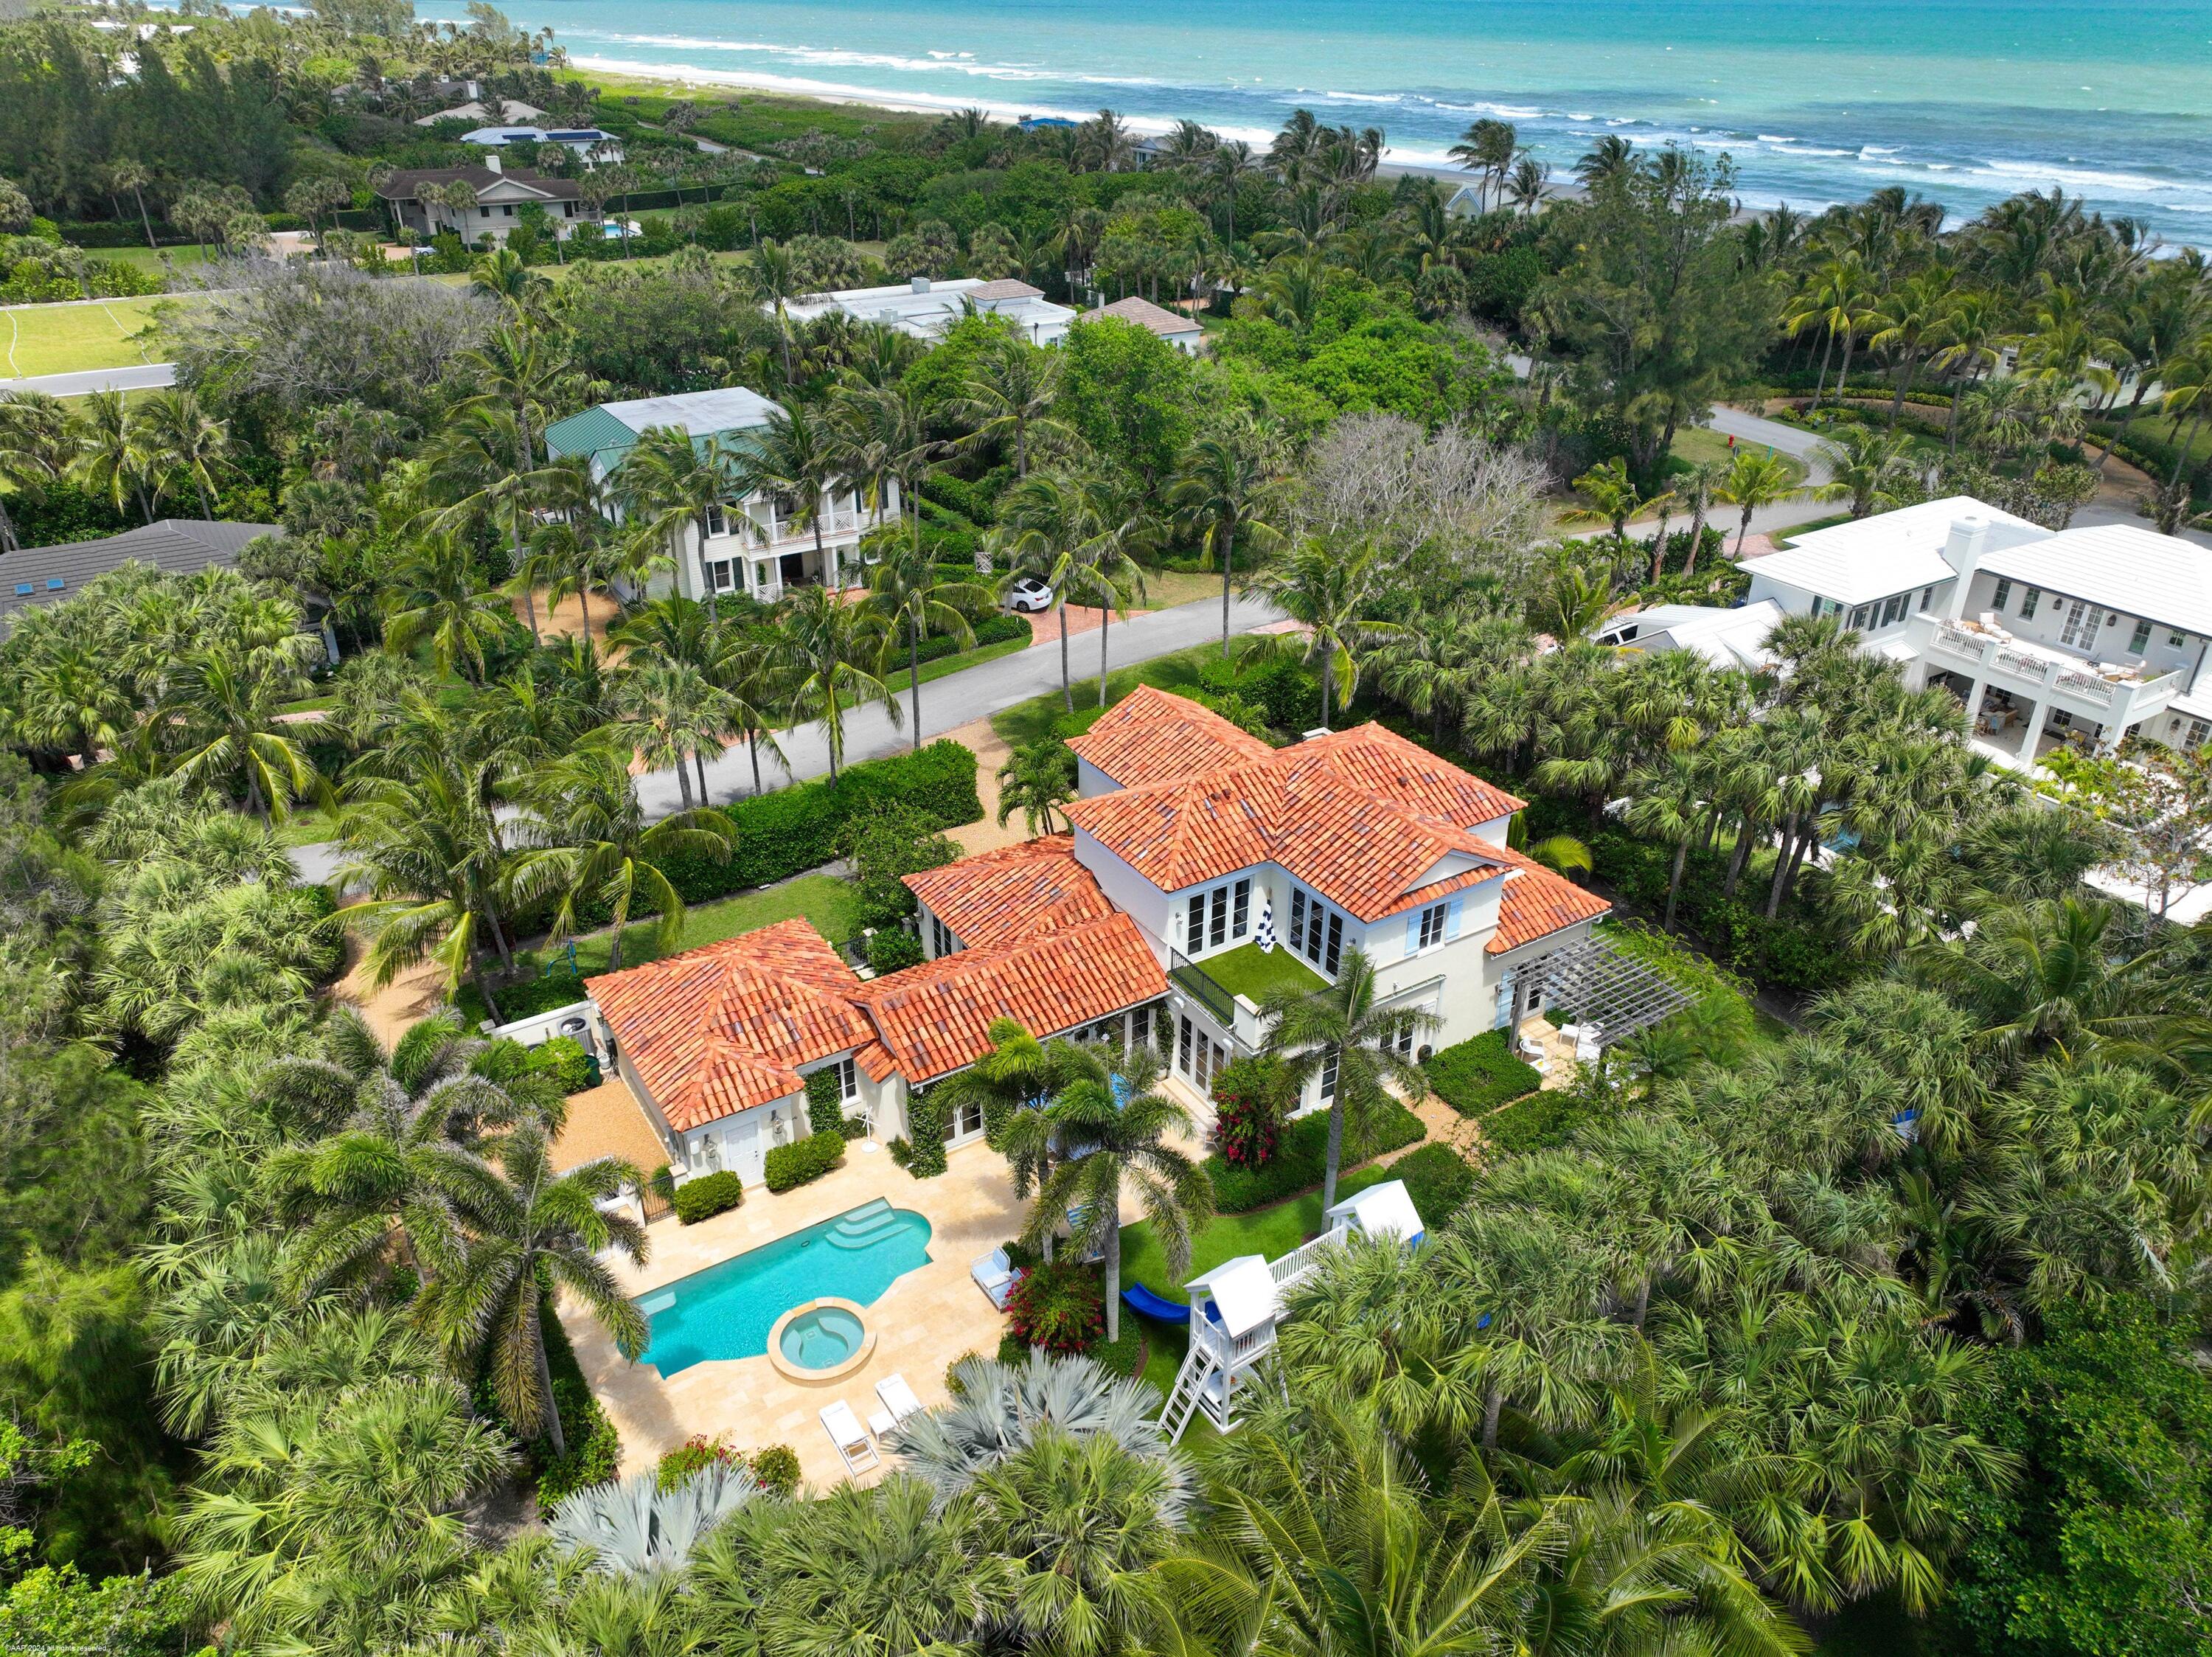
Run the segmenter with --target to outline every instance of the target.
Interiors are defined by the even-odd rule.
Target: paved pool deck
[[[979,1141],[951,1151],[946,1174],[917,1181],[871,1141],[851,1145],[845,1166],[811,1185],[776,1196],[756,1187],[740,1207],[689,1228],[669,1217],[649,1228],[651,1252],[644,1268],[617,1267],[618,1279],[632,1296],[644,1293],[879,1197],[930,1220],[929,1263],[896,1280],[867,1311],[866,1324],[878,1336],[875,1350],[863,1368],[827,1386],[794,1382],[776,1373],[767,1356],[700,1362],[664,1380],[656,1369],[623,1359],[594,1320],[564,1296],[560,1313],[585,1374],[621,1433],[624,1475],[651,1468],[663,1453],[700,1434],[748,1452],[780,1442],[796,1451],[805,1482],[820,1489],[848,1476],[818,1418],[821,1409],[842,1398],[863,1422],[880,1409],[874,1384],[902,1373],[926,1407],[946,1401],[945,1369],[966,1353],[994,1354],[1006,1322],[969,1276],[971,1263],[1018,1233],[1024,1219],[1002,1157]]]

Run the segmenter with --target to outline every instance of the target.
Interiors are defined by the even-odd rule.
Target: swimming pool
[[[927,1263],[931,1227],[925,1215],[877,1200],[635,1298],[635,1304],[651,1320],[651,1342],[639,1359],[657,1368],[665,1379],[701,1362],[758,1356],[766,1352],[769,1334],[783,1313],[810,1301],[836,1299],[871,1306],[896,1278]]]

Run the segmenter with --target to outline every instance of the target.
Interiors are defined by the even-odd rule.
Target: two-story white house
[[[708,515],[703,538],[695,523],[676,534],[674,590],[696,600],[737,593],[771,604],[799,585],[850,586],[863,578],[857,544],[868,531],[898,520],[901,510],[897,485],[891,481],[872,505],[857,485],[842,483],[824,490],[811,515],[796,503],[754,490],[724,503]],[[702,449],[714,438],[737,450],[769,425],[775,405],[747,388],[732,387],[600,404],[550,426],[544,436],[551,456],[589,455],[595,478],[613,481],[629,451],[655,427],[683,430]]]
[[[2212,679],[2204,668],[2212,638],[2212,553],[2191,541],[2130,525],[2099,525],[2053,532],[1964,496],[1932,501],[1799,536],[1785,549],[1744,561],[1752,606],[1771,601],[1782,613],[1838,615],[1862,637],[1862,647],[1901,663],[1911,685],[1942,684],[1960,696],[1981,743],[2008,763],[2028,763],[2055,743],[2080,739],[2107,752],[2129,735],[2194,749],[2212,737]]]
[[[1018,279],[933,278],[918,276],[901,284],[830,291],[786,303],[785,315],[794,323],[805,323],[838,311],[858,321],[882,324],[933,344],[955,323],[971,312],[994,314],[1007,319],[1029,342],[1041,345],[1058,344],[1079,314],[1045,299],[1042,290]]]
[[[533,206],[544,210],[557,238],[565,241],[586,225],[595,235],[599,219],[584,204],[575,181],[550,177],[526,168],[507,168],[496,151],[487,154],[484,166],[395,170],[376,184],[374,192],[386,204],[398,228],[427,237],[451,232],[471,246],[487,238],[501,245],[521,222],[524,209]],[[447,198],[461,193],[455,186],[466,186],[468,202]]]
[[[1202,1098],[1220,1069],[1266,1039],[1261,1002],[1273,987],[1322,988],[1358,947],[1375,960],[1385,1003],[1425,1008],[1441,1025],[1419,1045],[1441,1047],[1518,1020],[1540,1007],[1546,958],[1584,939],[1608,905],[1505,846],[1507,825],[1522,801],[1374,724],[1274,749],[1189,700],[1147,687],[1133,693],[1077,740],[1083,795],[1068,807],[1074,828],[908,877],[927,959],[903,971],[864,981],[802,920],[587,981],[600,1039],[681,1171],[732,1168],[757,1180],[769,1148],[806,1132],[806,1076],[833,1068],[847,1112],[880,1140],[907,1134],[914,1095],[989,1052],[991,1022],[1009,1016],[1041,1038],[1161,1043],[1175,1075]],[[951,1144],[983,1134],[980,1112],[942,1124]],[[1328,1103],[1335,1079],[1324,1069],[1308,1086],[1306,1109]]]

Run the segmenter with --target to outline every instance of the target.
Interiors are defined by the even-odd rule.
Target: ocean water
[[[1815,208],[1900,184],[1968,216],[2019,189],[2060,186],[2108,213],[2139,216],[2172,242],[2212,243],[2212,3],[2205,0],[1196,0],[1141,6],[1054,0],[511,0],[509,14],[531,27],[550,24],[580,67],[649,70],[935,109],[981,104],[999,115],[1085,115],[1108,106],[1155,130],[1184,116],[1261,143],[1300,105],[1333,122],[1383,128],[1392,161],[1440,166],[1460,131],[1480,115],[1504,116],[1561,176],[1595,137],[1612,131],[1650,147],[1674,141],[1731,155],[1746,204]]]

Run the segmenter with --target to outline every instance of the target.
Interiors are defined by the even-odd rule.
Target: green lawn
[[[85,250],[88,258],[128,265],[151,275],[161,275],[165,270],[165,262],[180,271],[191,269],[213,262],[204,249],[192,246],[168,246],[156,250],[140,246]]]
[[[1237,1256],[1255,1252],[1271,1259],[1288,1252],[1320,1233],[1322,1219],[1321,1192],[1316,1189],[1283,1203],[1242,1215],[1218,1216],[1194,1238],[1191,1266],[1179,1276],[1170,1275],[1165,1259],[1146,1221],[1122,1228],[1121,1281],[1124,1286],[1140,1282],[1166,1300],[1185,1302],[1184,1282]],[[1340,1173],[1339,1200],[1389,1177],[1387,1165],[1372,1163]]]
[[[1108,704],[1116,703],[1143,683],[1174,691],[1197,685],[1204,664],[1219,658],[1218,643],[1194,647],[1115,671],[1108,678]],[[1008,708],[992,716],[994,731],[1011,746],[1022,746],[1052,734],[1064,710],[1060,692],[1055,691]],[[1079,712],[1097,704],[1095,673],[1087,682],[1079,678],[1075,686],[1075,703]],[[1231,653],[1240,652],[1254,643],[1248,637],[1231,639]]]
[[[157,296],[144,296],[83,304],[13,307],[0,314],[0,365],[6,375],[23,377],[135,365],[155,360],[130,338],[149,323]]]
[[[1208,956],[1197,964],[1202,972],[1232,995],[1242,995],[1262,1003],[1271,992],[1285,989],[1310,993],[1326,987],[1326,982],[1286,947],[1279,947],[1272,953],[1262,952],[1255,941],[1218,955]]]
[[[1674,458],[1693,465],[1711,461],[1727,464],[1745,447],[1764,448],[1764,445],[1741,445],[1732,450],[1724,434],[1699,427],[1686,427],[1678,430],[1670,453]],[[1802,484],[1808,472],[1803,461],[1777,451],[1777,456],[1788,470],[1793,486]]]

